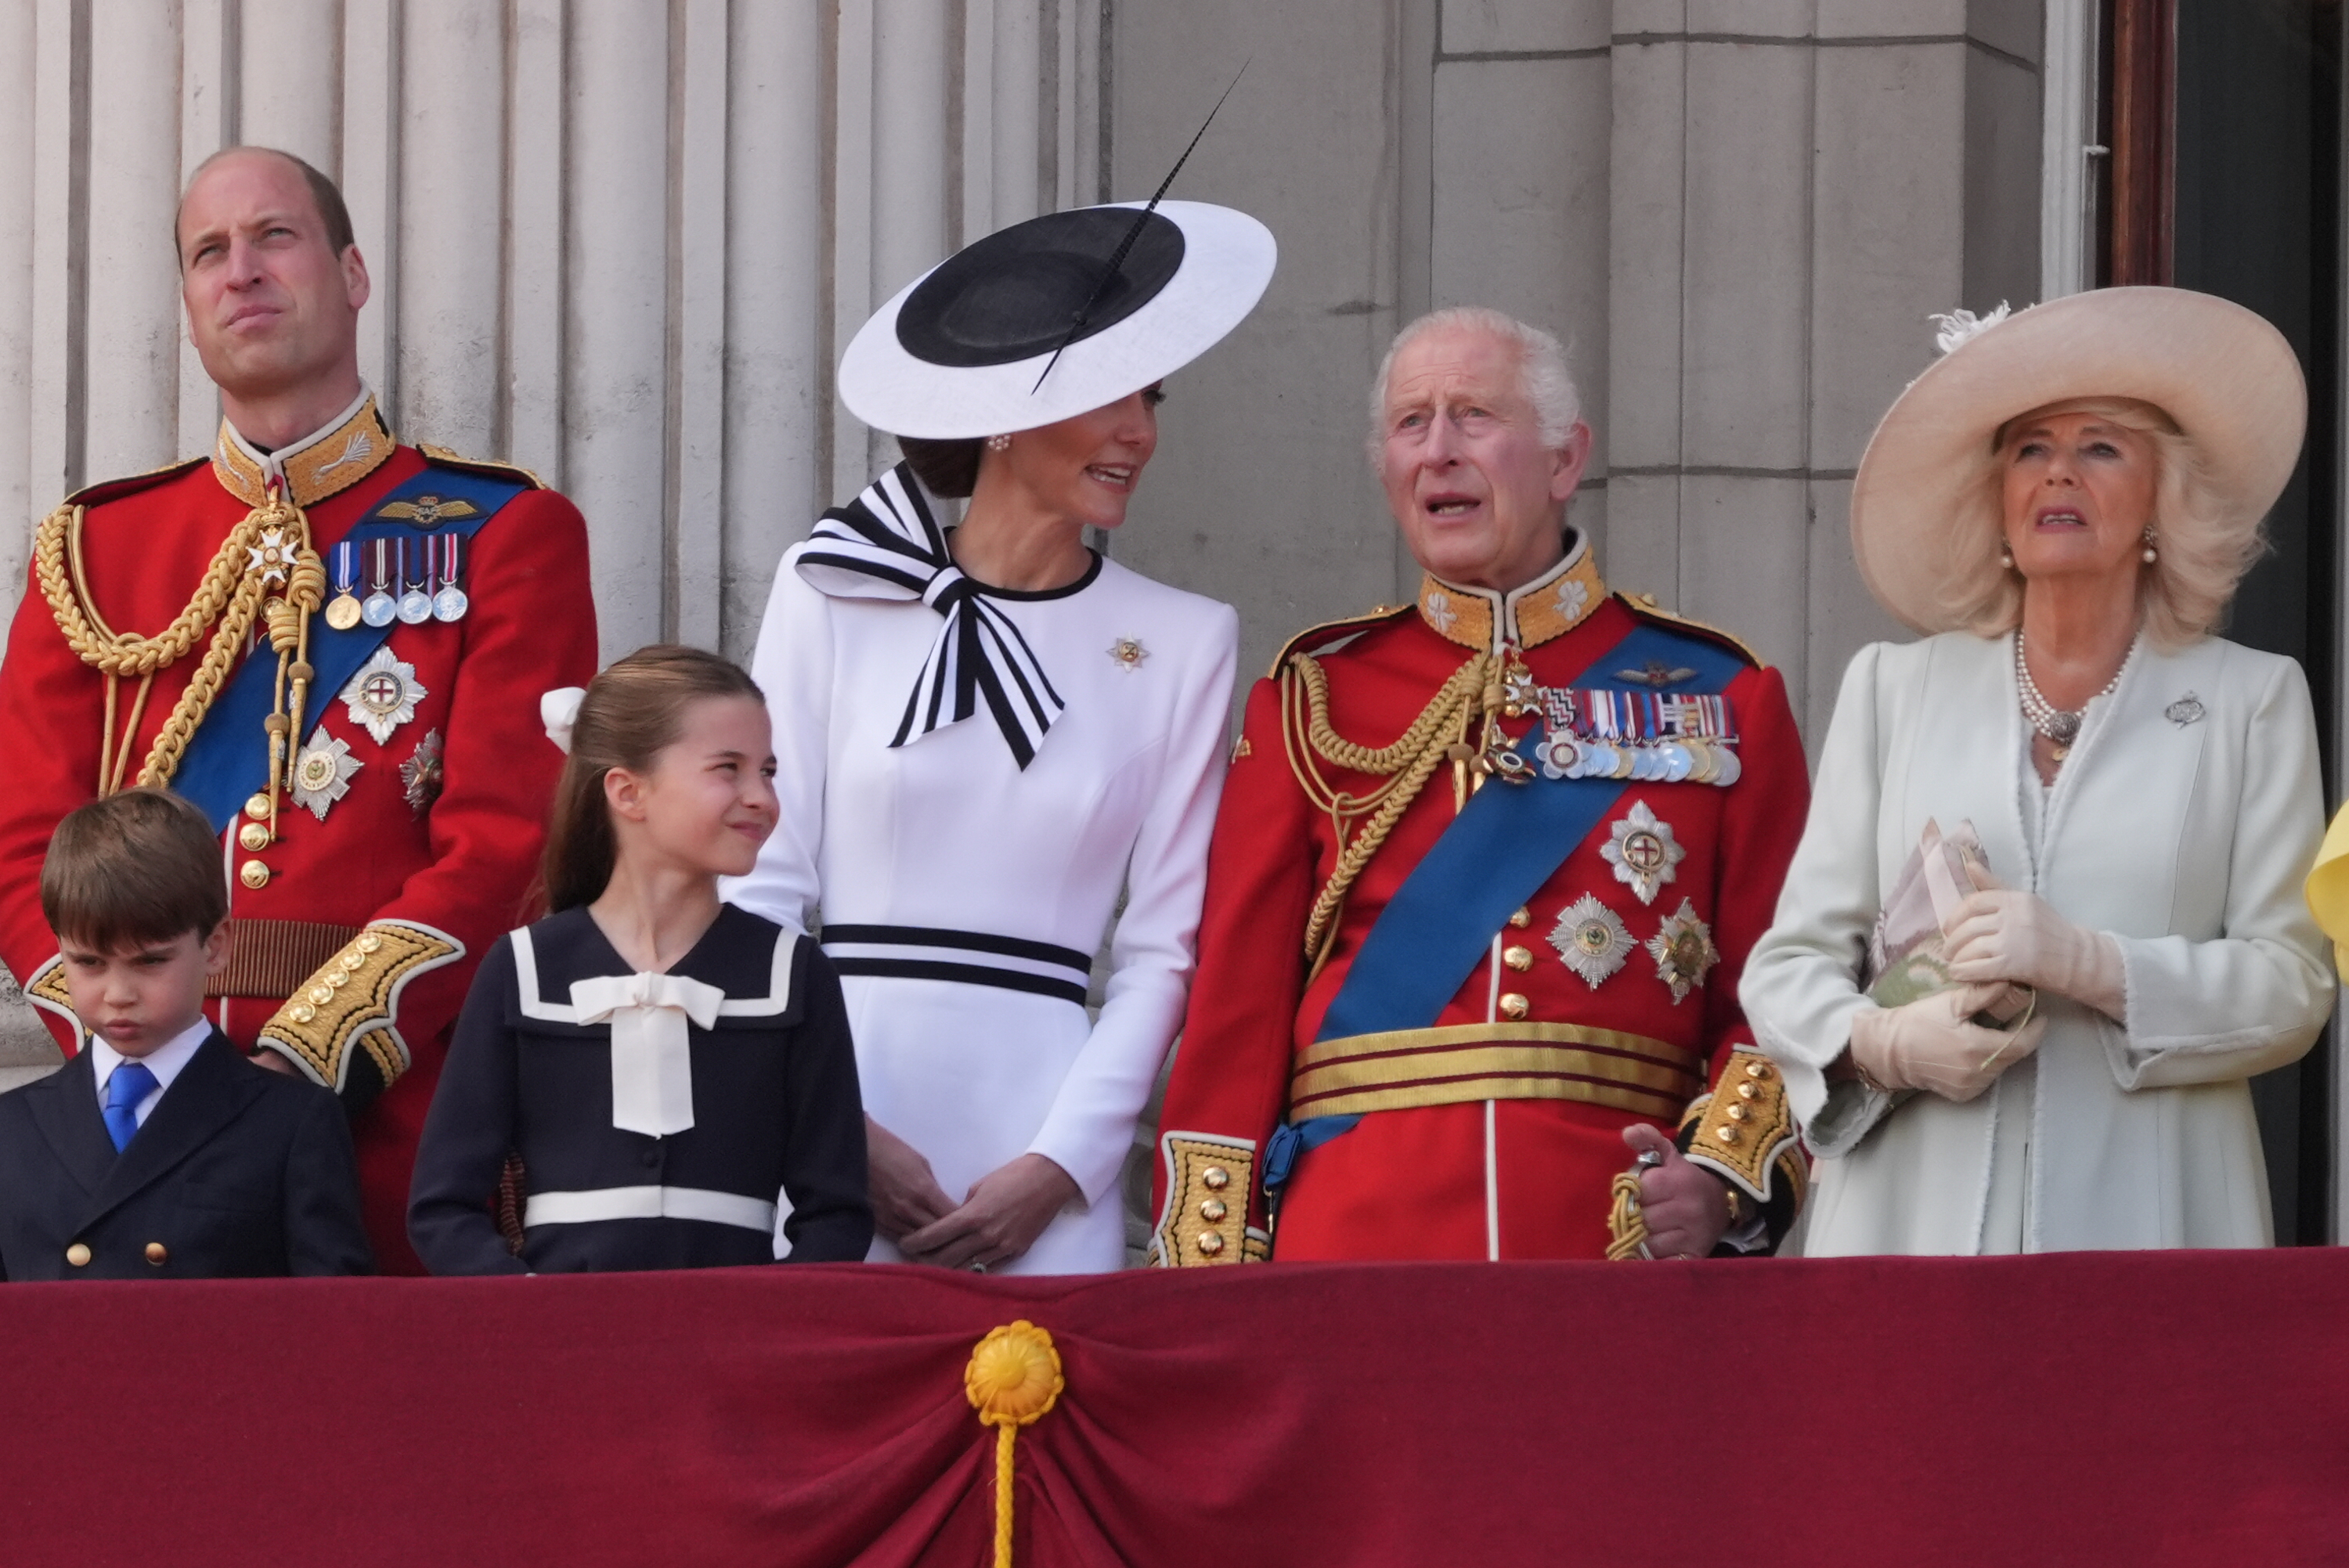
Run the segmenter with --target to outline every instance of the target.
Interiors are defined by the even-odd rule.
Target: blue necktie
[[[138,1105],[159,1086],[154,1072],[140,1061],[125,1061],[118,1065],[109,1078],[103,1119],[118,1152],[125,1149],[140,1129],[134,1113]]]

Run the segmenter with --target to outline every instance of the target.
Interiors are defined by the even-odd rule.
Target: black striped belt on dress
[[[823,946],[839,975],[926,979],[997,987],[1052,997],[1082,1006],[1087,998],[1092,956],[1077,950],[1036,941],[947,929],[885,924],[827,924],[822,932]]]

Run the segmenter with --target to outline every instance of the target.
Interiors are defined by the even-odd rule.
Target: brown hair
[[[226,918],[228,908],[222,847],[203,813],[187,799],[158,789],[139,788],[85,804],[65,816],[52,835],[39,880],[42,909],[49,926],[61,939],[101,954],[167,943],[189,933],[206,937]]]
[[[173,214],[173,250],[184,271],[179,230],[180,210],[184,204],[186,191],[211,163],[233,154],[258,152],[279,158],[294,166],[302,176],[313,197],[330,252],[338,258],[355,243],[355,233],[345,199],[335,182],[318,169],[295,154],[278,149],[248,145],[226,147],[206,158],[191,175]]]
[[[944,499],[967,499],[974,493],[984,448],[982,438],[936,440],[902,436],[895,438],[906,462],[932,494]]]
[[[605,776],[615,768],[648,772],[659,752],[678,738],[688,704],[702,698],[740,696],[763,702],[763,694],[744,670],[717,655],[682,645],[655,645],[639,649],[605,668],[588,686],[574,723],[568,756],[557,787],[541,872],[550,913],[588,903],[603,893],[616,866],[616,844],[604,788]]]

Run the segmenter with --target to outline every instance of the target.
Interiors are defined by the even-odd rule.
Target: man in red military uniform
[[[48,833],[76,804],[134,784],[165,785],[204,807],[222,836],[232,899],[231,954],[207,1012],[257,1058],[336,1088],[352,1113],[367,1224],[379,1267],[419,1273],[403,1225],[413,1152],[458,1008],[483,947],[523,918],[561,755],[541,730],[540,696],[592,676],[596,647],[583,521],[574,507],[523,471],[399,445],[357,371],[357,320],[369,284],[340,196],[324,176],[283,152],[237,148],[202,165],[183,195],[176,230],[190,335],[221,395],[225,418],[211,456],[73,495],[36,532],[33,579],[0,663],[0,742],[11,785],[0,805],[0,954],[70,1052],[80,1047],[37,892]]]
[[[1197,975],[1161,1120],[1154,1261],[1178,1265],[1257,1259],[1475,1259],[1689,1255],[1766,1250],[1792,1220],[1806,1171],[1775,1070],[1754,1048],[1735,995],[1746,951],[1767,926],[1808,806],[1806,764],[1780,677],[1730,637],[1606,591],[1588,542],[1562,524],[1590,444],[1555,338],[1488,311],[1448,311],[1405,329],[1379,379],[1373,448],[1389,502],[1424,575],[1416,603],[1302,634],[1251,692],[1213,840]]]

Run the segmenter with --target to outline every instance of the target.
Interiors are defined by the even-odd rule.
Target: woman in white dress
[[[2185,291],[2129,287],[2070,296],[2004,319],[1949,318],[1942,357],[1904,392],[1873,438],[1854,485],[1853,537],[1861,573],[1878,600],[1925,640],[1863,648],[1849,665],[1822,752],[1810,816],[1771,930],[1753,951],[1740,995],[1765,1049],[1778,1060],[1819,1170],[1798,1245],[1808,1255],[2270,1245],[2269,1196],[2248,1078],[2302,1056],[2330,1013],[2333,983],[2300,888],[2323,828],[2313,707],[2298,665],[2211,636],[2241,574],[2262,550],[2261,522],[2293,469],[2304,425],[2305,390],[2292,351],[2269,324],[2233,304]],[[2002,889],[1969,894],[1946,935],[1950,976],[1967,985],[1891,1008],[1869,1000],[1859,972],[1873,923],[1930,819],[1947,830],[1971,820]],[[1974,1021],[1999,982],[2036,988],[2036,1017],[2011,1035]]]
[[[1226,744],[1237,634],[1231,607],[1152,582],[1086,547],[1085,529],[1116,529],[1155,446],[1159,383],[1244,319],[1270,279],[1276,247],[1263,225],[1227,208],[1173,202],[1051,213],[979,241],[907,287],[859,332],[840,367],[841,397],[868,425],[897,434],[909,457],[785,554],[753,660],[775,724],[781,824],[731,900],[776,920],[816,928],[842,978],[868,1119],[875,1259],[1048,1274],[1111,1270],[1125,1257],[1118,1176],[1137,1120],[1183,1014]],[[1114,917],[1098,1019],[1086,1007],[1092,959]],[[944,500],[969,497],[961,526],[947,528]]]

